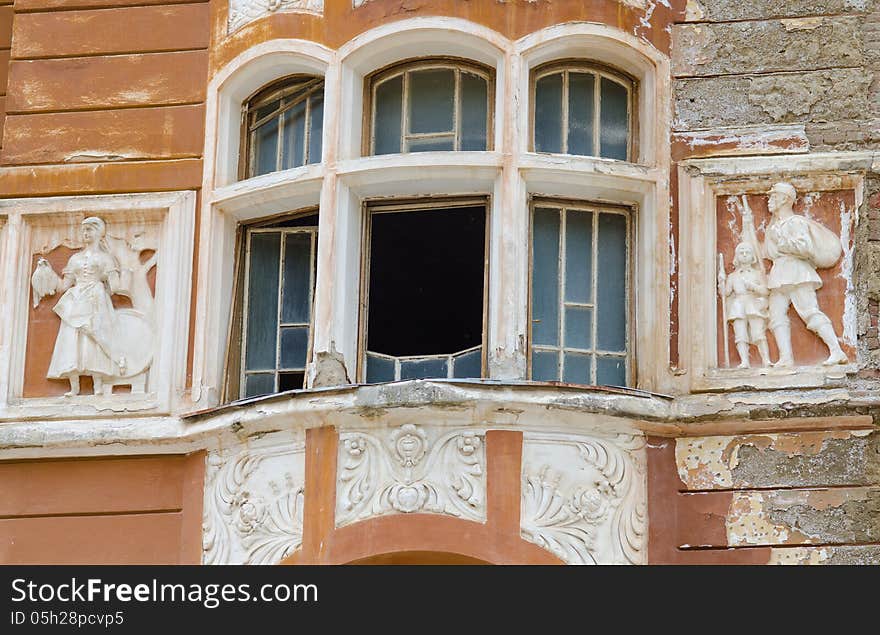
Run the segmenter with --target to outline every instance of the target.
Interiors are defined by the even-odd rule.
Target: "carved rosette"
[[[485,521],[485,461],[484,434],[470,431],[444,432],[410,424],[406,424],[379,435],[363,432],[347,432],[339,435],[339,470],[337,489],[336,525],[340,526],[375,516],[396,513],[412,513],[416,512],[442,514],[478,521]]]
[[[523,538],[550,551],[568,564],[643,564],[646,560],[646,497],[644,439],[639,436],[619,434],[606,437],[592,437],[561,435],[527,435],[524,440],[523,453],[521,530]]]
[[[203,531],[203,564],[276,564],[290,554],[302,543],[305,453],[303,444],[285,444],[272,447],[247,448],[231,452],[209,453],[207,461]]]
[[[228,26],[226,30],[230,33],[249,23],[267,15],[278,12],[299,12],[304,13],[323,14],[324,0],[229,0]]]

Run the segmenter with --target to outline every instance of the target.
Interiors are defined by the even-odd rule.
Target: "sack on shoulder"
[[[834,266],[840,259],[842,255],[842,247],[839,237],[829,229],[817,221],[810,219],[804,219],[808,221],[809,230],[813,245],[813,249],[811,255],[812,264],[817,268],[828,268]]]

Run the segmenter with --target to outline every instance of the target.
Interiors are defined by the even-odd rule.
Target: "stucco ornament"
[[[269,14],[286,11],[323,14],[324,0],[229,0],[228,31],[230,33],[247,24]]]
[[[568,564],[642,564],[645,560],[646,503],[645,498],[644,443],[642,437],[621,434],[606,438],[579,437],[558,435],[530,435],[524,441],[523,452],[521,532],[524,538],[548,550]]]
[[[47,375],[48,379],[66,379],[71,385],[66,397],[80,394],[80,376],[91,376],[95,395],[111,395],[113,386],[130,385],[132,394],[146,393],[149,369],[152,363],[155,339],[154,299],[147,277],[148,272],[156,265],[156,255],[141,263],[140,255],[144,248],[136,238],[131,242],[108,237],[104,220],[91,216],[81,223],[82,250],[70,256],[60,278],[45,258],[40,258],[31,278],[34,307],[45,297],[63,292],[53,309],[61,321]],[[129,297],[133,308],[115,308],[112,301],[113,294]]]
[[[482,433],[461,431],[431,436],[425,428],[411,424],[405,424],[388,432],[384,439],[365,432],[347,432],[340,435],[340,472],[338,476],[336,522],[339,526],[367,518],[392,513],[406,513],[421,512],[442,514],[474,520],[485,520],[485,453]]]
[[[302,542],[304,491],[304,448],[302,444],[285,444],[273,447],[249,448],[234,452],[216,452],[209,454],[207,461],[203,532],[203,563],[208,564],[276,564],[294,551]]]

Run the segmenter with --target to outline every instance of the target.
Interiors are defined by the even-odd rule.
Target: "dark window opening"
[[[486,212],[484,206],[462,206],[449,208],[412,211],[374,212],[371,217],[369,267],[367,346],[367,382],[432,377],[481,377],[486,245]]]

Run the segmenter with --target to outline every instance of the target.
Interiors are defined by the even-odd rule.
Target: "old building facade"
[[[830,564],[880,562],[880,154],[880,7],[872,0],[550,0],[0,0],[0,561],[7,563],[237,563]]]

